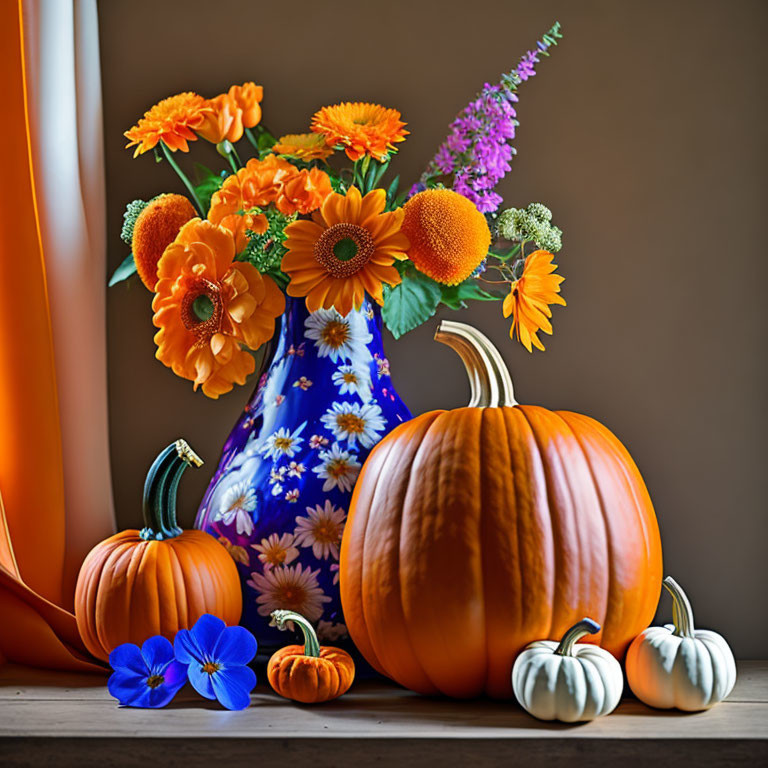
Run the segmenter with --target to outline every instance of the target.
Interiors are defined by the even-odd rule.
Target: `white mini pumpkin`
[[[733,653],[724,638],[715,632],[707,630],[695,630],[691,605],[684,591],[670,576],[663,580],[664,587],[670,592],[673,602],[673,625],[648,628],[635,638],[628,651],[625,664],[628,682],[633,693],[648,706],[664,709],[675,708],[686,711],[704,710],[725,699],[733,689],[736,679],[736,667]]]
[[[543,720],[557,720],[565,722],[587,721],[610,713],[618,705],[623,689],[623,675],[620,665],[610,653],[593,644],[574,645],[585,634],[600,632],[600,625],[586,617],[567,631],[559,644],[552,641],[539,641],[531,643],[518,656],[512,669],[512,683],[515,696],[522,707],[533,716]]]

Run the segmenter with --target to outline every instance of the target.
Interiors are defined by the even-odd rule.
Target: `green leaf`
[[[415,270],[410,270],[403,278],[401,283],[391,288],[385,285],[384,294],[384,306],[382,312],[382,317],[387,327],[396,339],[417,327],[434,315],[441,298],[440,286],[434,281],[425,275]]]
[[[400,177],[398,174],[393,180],[390,185],[387,191],[387,207],[389,210],[396,196],[400,181]]]
[[[109,287],[126,280],[137,272],[135,261],[132,252],[123,261],[114,272],[108,283]]]
[[[466,301],[495,301],[504,298],[498,295],[494,295],[486,291],[479,286],[474,279],[471,278],[458,285],[452,286],[441,286],[441,302],[450,308],[456,310],[466,307]]]
[[[221,186],[223,182],[223,177],[201,164],[196,162],[194,165],[195,177],[194,190],[205,212],[210,208],[210,202],[213,195]]]

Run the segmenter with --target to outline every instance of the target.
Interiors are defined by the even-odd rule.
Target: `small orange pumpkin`
[[[303,633],[305,645],[289,645],[276,652],[268,663],[267,675],[272,688],[283,697],[307,704],[325,702],[343,695],[350,687],[354,679],[355,671],[354,661],[346,651],[334,647],[320,646],[314,628],[302,615],[289,610],[277,610],[271,613],[273,625],[283,630],[289,622],[296,622]]]
[[[125,642],[140,644],[149,637],[160,634],[172,641],[178,629],[190,629],[201,615],[208,613],[218,616],[228,625],[239,624],[242,608],[241,586],[236,566],[224,547],[210,535],[198,530],[182,530],[176,523],[176,497],[179,481],[187,465],[200,466],[203,462],[184,440],[177,440],[159,455],[150,469],[145,482],[143,504],[145,528],[141,530],[126,530],[112,536],[94,547],[84,560],[77,581],[75,597],[75,613],[79,632],[85,645],[94,656],[106,661],[114,648]]]
[[[581,616],[590,615],[604,625],[593,641],[620,659],[632,639],[650,623],[656,609],[662,576],[661,541],[652,503],[640,473],[626,449],[608,429],[586,415],[516,404],[511,378],[500,354],[486,337],[468,325],[443,320],[435,338],[457,350],[469,373],[472,393],[470,407],[425,413],[393,429],[370,453],[356,484],[342,541],[340,564],[340,592],[345,621],[354,644],[375,669],[416,692],[466,698],[481,695],[511,697],[511,669],[517,653],[531,641],[559,639]]]

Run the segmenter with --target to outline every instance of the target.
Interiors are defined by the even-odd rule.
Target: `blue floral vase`
[[[221,460],[199,508],[195,526],[213,535],[227,548],[239,568],[243,593],[243,624],[255,634],[262,652],[285,644],[286,637],[269,625],[271,611],[280,608],[300,612],[316,625],[321,642],[343,644],[347,634],[341,609],[338,582],[339,546],[355,481],[368,452],[389,431],[411,415],[392,386],[388,362],[382,348],[380,310],[367,302],[345,317],[332,309],[308,313],[303,300],[288,300],[274,357],[224,446]]]

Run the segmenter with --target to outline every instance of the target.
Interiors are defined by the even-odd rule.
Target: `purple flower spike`
[[[109,693],[118,700],[121,705],[144,708],[159,708],[169,703],[187,680],[187,670],[184,665],[175,660],[173,646],[164,636],[156,636],[146,640],[140,650],[137,645],[130,643],[121,644],[110,653],[109,662],[114,671],[107,683]]]
[[[180,630],[176,635],[174,643],[176,659],[186,665],[190,681],[199,694],[211,700],[216,699],[227,709],[238,710],[248,707],[250,703],[250,693],[256,684],[256,675],[247,664],[256,656],[257,644],[255,638],[246,628],[238,626],[227,627],[221,619],[209,614],[203,614],[191,630]]]

